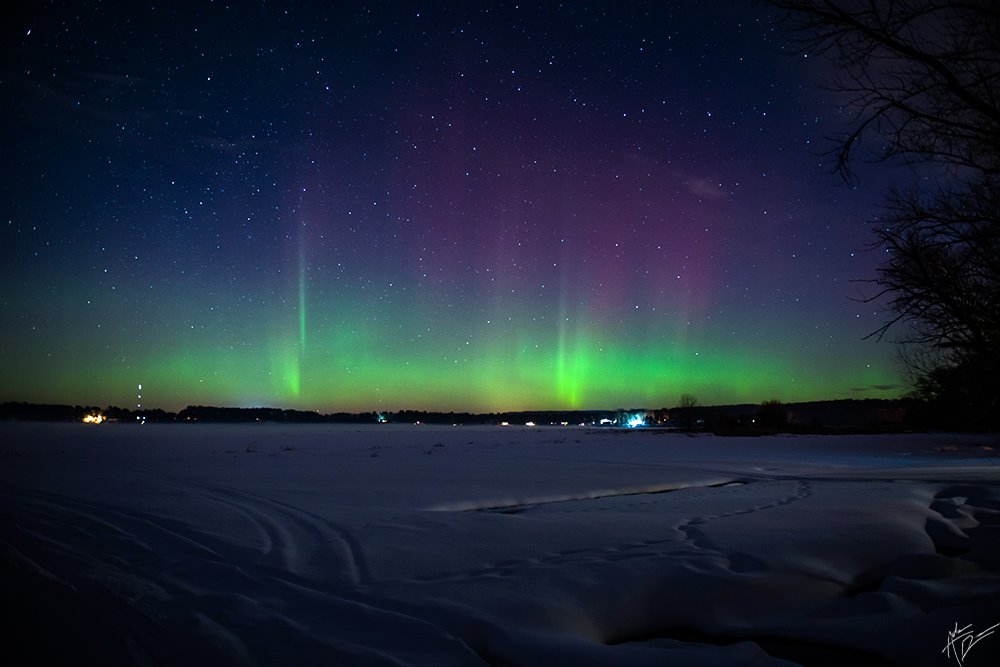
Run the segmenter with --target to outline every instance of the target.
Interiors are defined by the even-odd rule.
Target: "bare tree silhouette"
[[[913,167],[914,185],[889,191],[884,212],[873,223],[875,235],[887,258],[872,281],[876,288],[867,300],[888,299],[893,315],[871,335],[881,339],[891,330],[900,334],[896,340],[923,349],[904,358],[920,360],[918,389],[929,395],[948,390],[934,383],[947,376],[949,382],[981,385],[961,387],[964,394],[976,397],[968,417],[996,428],[1000,404],[1000,381],[978,381],[1000,374],[1000,4],[987,0],[948,1],[944,0],[767,0],[782,12],[782,22],[801,51],[825,56],[837,66],[832,89],[847,96],[846,109],[854,113],[847,133],[835,141],[836,168],[848,182],[856,178],[851,166],[860,156],[877,161],[900,161]]]

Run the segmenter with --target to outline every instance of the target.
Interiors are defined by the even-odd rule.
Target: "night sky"
[[[872,169],[852,188],[830,173],[827,137],[846,128],[836,97],[819,89],[830,69],[816,59],[790,55],[768,9],[748,2],[611,3],[39,2],[3,17],[0,286],[0,399],[131,406],[142,382],[144,405],[169,409],[198,404],[337,410],[424,409],[478,411],[671,406],[686,392],[705,404],[898,396],[903,390],[892,344],[861,339],[886,319],[877,304],[858,303],[882,258],[867,228],[892,173]]]

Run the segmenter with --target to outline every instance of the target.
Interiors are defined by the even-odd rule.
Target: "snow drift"
[[[511,429],[482,427],[200,426],[1,424],[0,434],[0,557],[8,648],[18,654],[18,664],[65,662],[153,664],[626,665],[950,664],[960,646],[946,643],[965,627],[979,634],[1000,621],[1000,463],[990,437],[923,436],[722,438],[561,428]],[[964,666],[988,665],[1000,654],[1000,635],[984,635],[961,656]]]

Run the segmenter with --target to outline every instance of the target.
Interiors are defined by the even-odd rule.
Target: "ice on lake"
[[[955,664],[948,633],[966,627],[981,633],[1000,621],[1000,460],[996,436],[918,435],[728,438],[573,428],[298,425],[101,425],[0,423],[0,539],[8,646],[23,662],[116,664],[587,665]],[[1000,652],[1000,633],[984,636],[960,657],[967,667],[992,664]]]

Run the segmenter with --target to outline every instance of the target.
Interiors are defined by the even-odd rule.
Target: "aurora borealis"
[[[4,29],[2,198],[0,400],[130,405],[141,382],[146,404],[171,409],[197,404],[336,410],[407,409],[491,411],[673,405],[686,392],[703,404],[897,396],[902,391],[892,345],[861,339],[885,320],[877,305],[857,302],[880,260],[866,226],[891,175],[873,171],[852,189],[830,174],[822,150],[843,119],[834,99],[819,89],[823,67],[786,52],[765,8],[747,3],[212,3],[52,2],[10,14]]]

